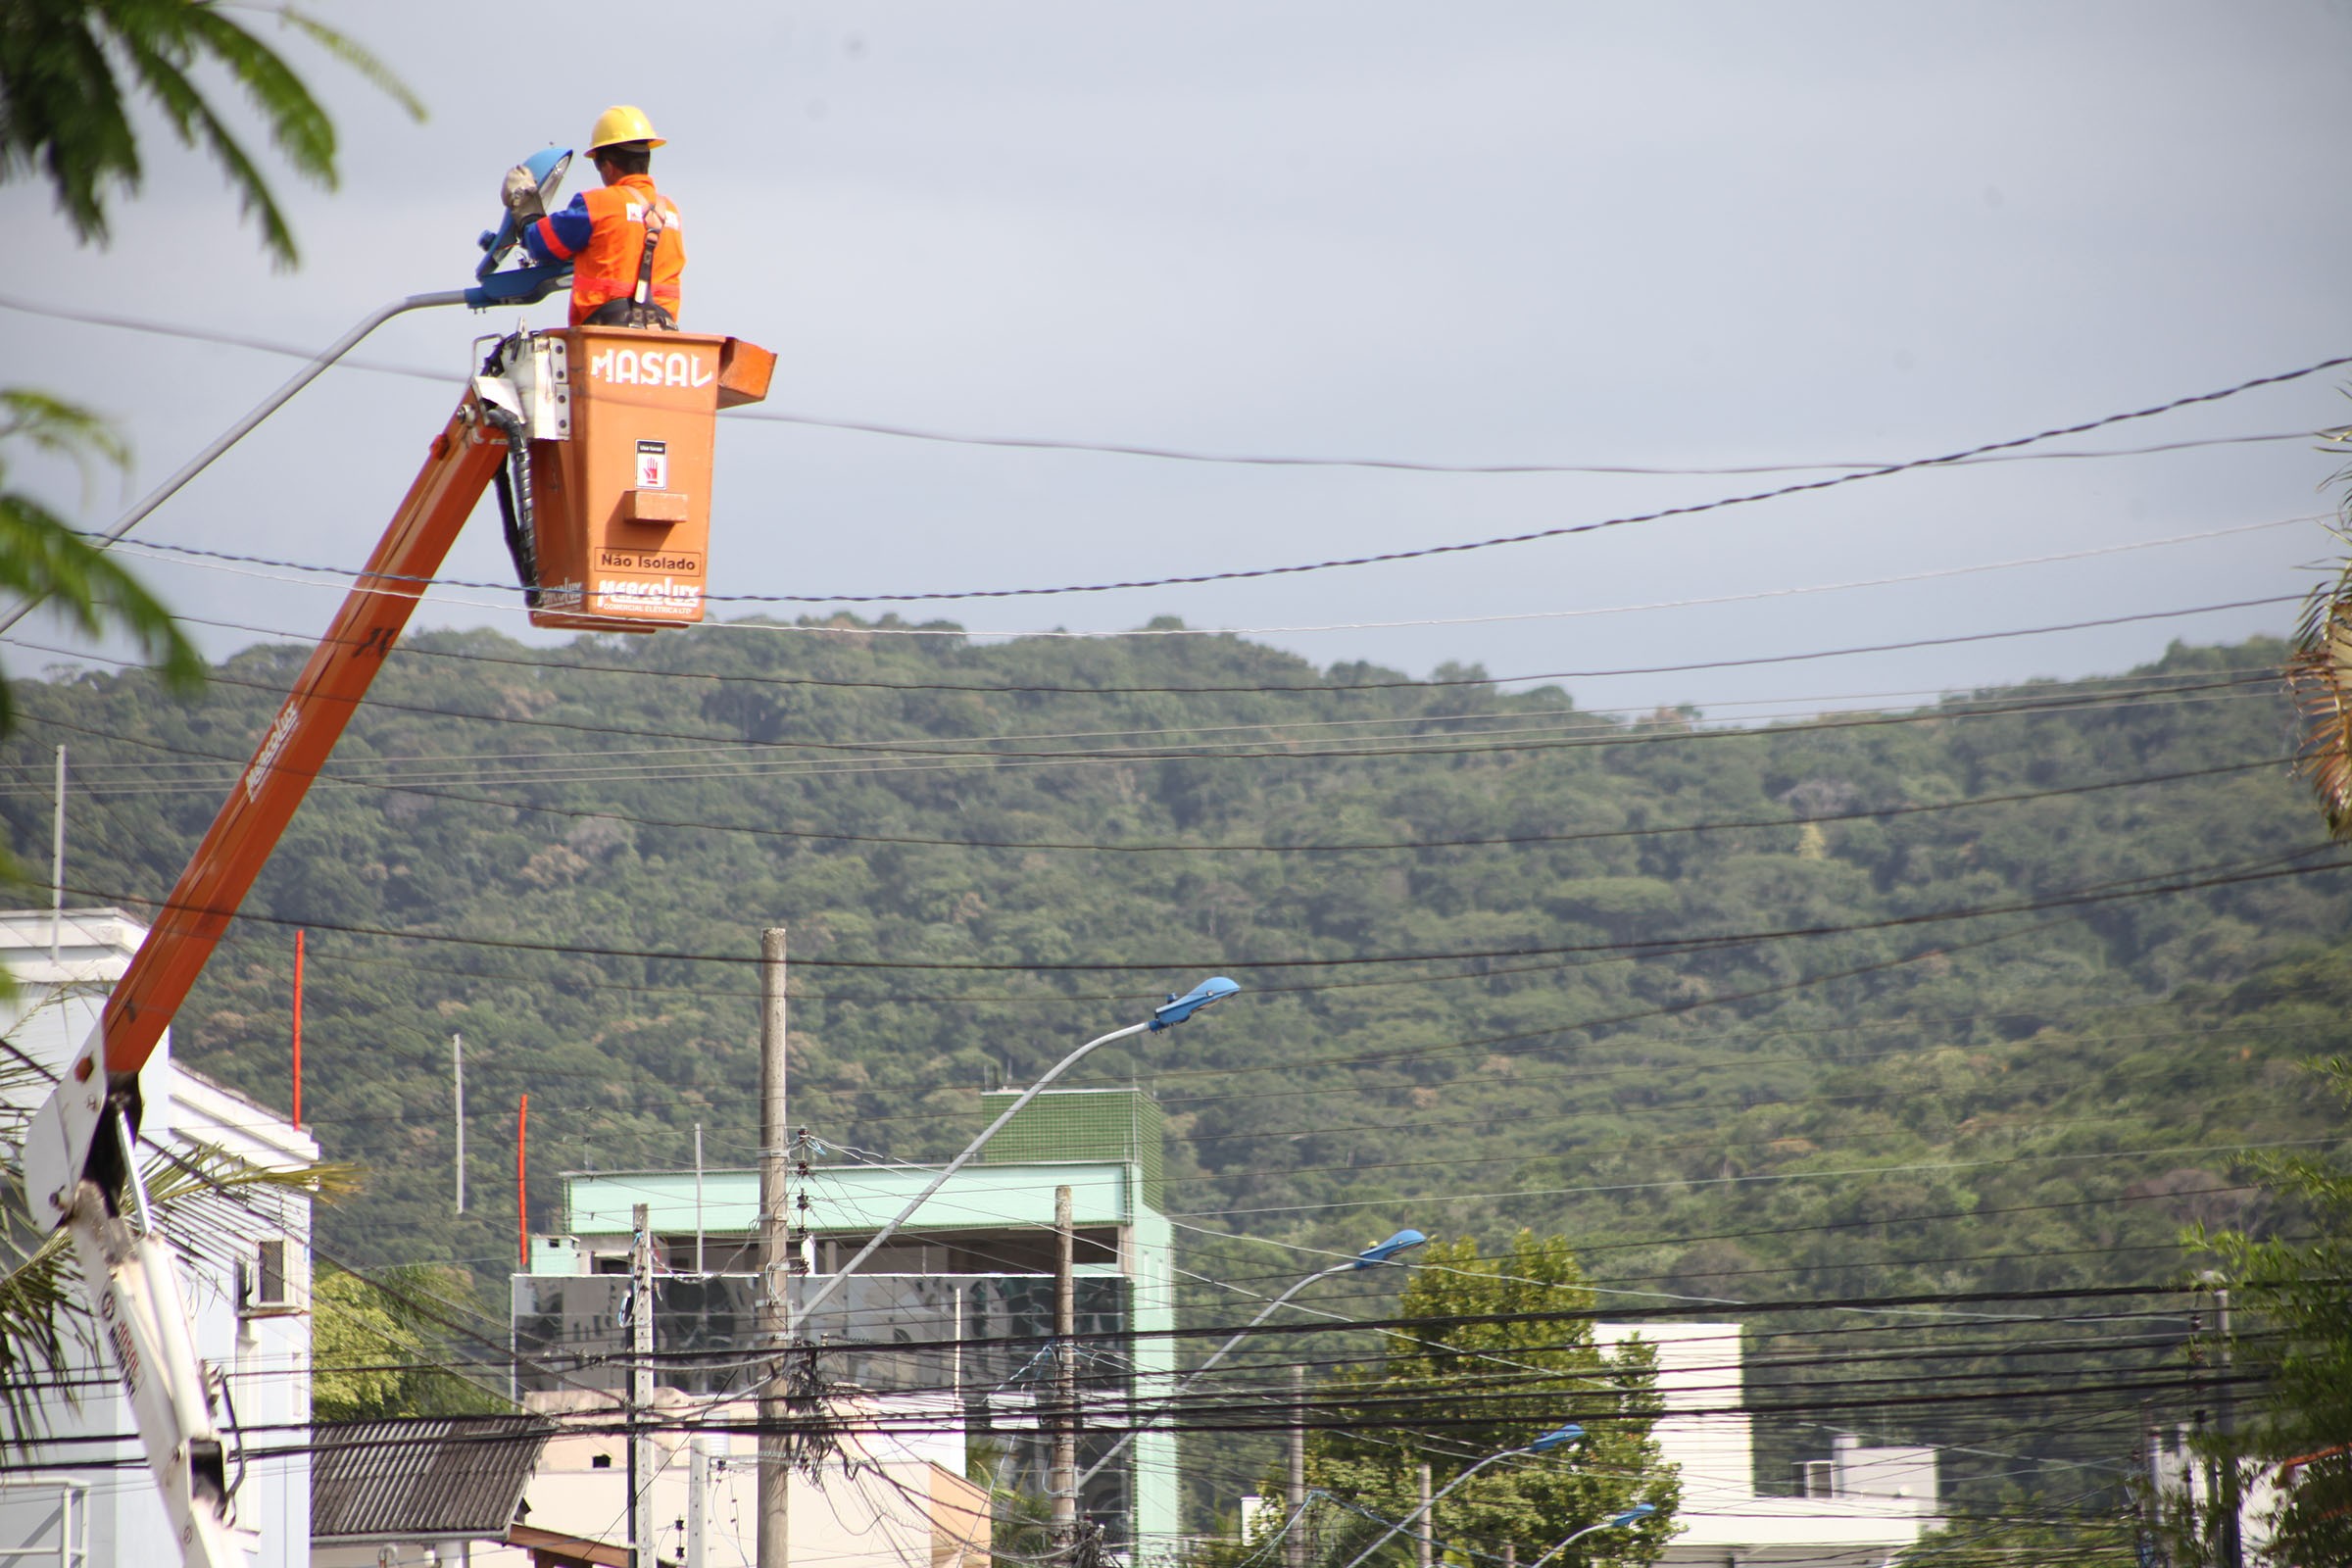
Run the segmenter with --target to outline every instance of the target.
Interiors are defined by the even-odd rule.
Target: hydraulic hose
[[[530,476],[529,445],[523,421],[501,408],[484,404],[485,419],[507,436],[510,457],[494,474],[494,487],[499,503],[505,542],[528,607],[536,610],[540,603],[541,593],[536,560],[534,500]]]

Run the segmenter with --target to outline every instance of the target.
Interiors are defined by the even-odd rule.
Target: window
[[[257,1242],[248,1260],[239,1262],[239,1314],[248,1317],[293,1315],[305,1309],[300,1249],[282,1238]]]

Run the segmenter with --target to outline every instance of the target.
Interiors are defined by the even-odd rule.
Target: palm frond
[[[330,190],[338,183],[334,163],[337,141],[334,125],[322,107],[280,56],[213,6],[193,11],[188,22],[191,43],[214,57],[236,78],[254,107],[269,119],[272,142],[298,172]]]
[[[0,1447],[24,1446],[45,1432],[43,1387],[58,1385],[69,1373],[95,1364],[99,1348],[63,1232],[52,1232],[22,1252],[0,1274]],[[14,1244],[24,1224],[20,1211],[9,1214],[8,1239]],[[63,1390],[72,1400],[74,1393],[70,1385]],[[8,1172],[13,1198],[14,1171]]]
[[[92,637],[116,630],[129,635],[173,691],[187,692],[201,685],[207,666],[196,645],[181,631],[165,606],[111,556],[39,502],[21,492],[0,490],[0,587],[29,600],[44,601]],[[7,730],[10,710],[4,686],[0,684],[0,734]]]
[[[23,1207],[19,1183],[23,1165],[21,1146],[0,1149],[0,1256],[8,1259],[0,1269],[0,1451],[33,1445],[45,1434],[46,1390],[61,1388],[72,1398],[66,1377],[103,1364],[73,1251],[63,1233],[33,1227]],[[223,1197],[256,1188],[295,1191],[329,1201],[359,1190],[357,1167],[333,1162],[273,1169],[254,1166],[214,1146],[200,1146],[189,1154],[163,1151],[147,1178],[148,1194],[170,1227],[173,1212],[201,1197]]]
[[[36,169],[45,174],[78,238],[103,245],[109,237],[107,204],[115,189],[136,191],[142,174],[136,129],[125,111],[125,76],[160,106],[166,122],[181,143],[204,150],[226,174],[246,214],[258,221],[266,251],[283,268],[298,260],[292,233],[268,180],[197,84],[196,72],[214,66],[236,83],[268,127],[273,144],[296,174],[332,189],[337,182],[337,137],[332,119],[306,82],[275,49],[225,13],[233,8],[268,12],[421,120],[422,104],[383,62],[346,34],[287,5],[226,6],[215,0],[46,0],[41,4],[0,4],[0,183]]]
[[[0,586],[27,603],[48,603],[87,635],[126,632],[174,692],[187,693],[200,686],[207,666],[195,644],[182,632],[163,604],[96,542],[27,493],[0,488]],[[129,460],[128,446],[93,410],[27,388],[0,388],[0,484],[6,480],[6,443],[19,441],[36,451],[69,457],[81,466],[86,487],[94,462],[125,468]],[[6,682],[0,679],[0,736],[13,726],[14,703]]]
[[[421,122],[427,118],[426,104],[378,58],[346,34],[328,26],[289,4],[272,8],[284,24],[300,31],[399,105],[414,121]]]
[[[72,459],[89,478],[93,458],[121,470],[127,470],[131,461],[130,445],[96,411],[31,388],[0,388],[0,441],[17,438],[43,452]]]
[[[188,47],[176,31],[156,39],[125,33],[119,40],[138,79],[160,105],[178,139],[188,147],[205,146],[227,176],[244,215],[258,220],[266,248],[278,268],[291,268],[300,262],[291,227],[261,171],[186,74]]]
[[[336,1201],[362,1191],[362,1169],[350,1163],[322,1161],[292,1167],[258,1167],[216,1145],[198,1145],[191,1154],[160,1151],[158,1160],[146,1181],[150,1200],[168,1212],[172,1204],[201,1193],[223,1195],[250,1189],[271,1189],[300,1192],[326,1201]]]
[[[0,181],[36,169],[46,173],[58,204],[79,239],[104,245],[109,237],[105,203],[111,187],[136,191],[142,175],[136,136],[124,108],[122,88],[97,29],[87,20],[12,5],[0,8]]]
[[[2348,561],[2333,582],[2316,589],[2303,606],[2282,674],[2300,719],[2295,768],[2312,790],[2330,837],[2337,842],[2352,840],[2352,561]],[[2352,547],[2352,534],[2338,528],[2337,537]]]

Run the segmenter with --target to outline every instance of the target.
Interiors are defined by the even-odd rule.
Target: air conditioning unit
[[[238,1297],[240,1317],[290,1316],[307,1310],[307,1281],[302,1278],[302,1251],[283,1238],[257,1242],[250,1259],[239,1263]]]

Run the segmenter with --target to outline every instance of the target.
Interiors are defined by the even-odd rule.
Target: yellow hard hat
[[[642,110],[633,105],[615,105],[603,112],[595,122],[586,150],[590,155],[605,147],[624,143],[643,143],[650,147],[662,147],[666,142],[656,133],[650,120]]]

